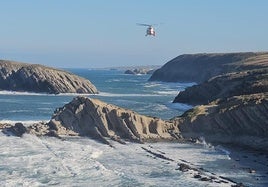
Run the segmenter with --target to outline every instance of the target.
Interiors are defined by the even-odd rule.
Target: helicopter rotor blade
[[[153,26],[148,24],[137,23],[137,25],[142,26]]]

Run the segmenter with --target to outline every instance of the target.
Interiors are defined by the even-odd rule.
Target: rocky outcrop
[[[268,53],[257,53],[249,52],[247,53],[232,53],[200,54],[189,54],[181,55],[173,59],[157,70],[153,73],[149,80],[152,81],[180,82],[192,82],[201,83],[208,80],[213,77],[224,74],[229,73],[243,71],[268,67],[267,61],[268,59]]]
[[[58,94],[59,93],[81,93],[94,94],[98,92],[94,85],[88,80],[73,74],[65,71],[43,66],[41,65],[21,63],[8,61],[0,60],[0,90],[17,91],[22,91],[42,93]]]
[[[61,136],[77,136],[78,134],[61,126],[58,126],[56,127],[48,123],[43,122],[40,122],[36,123],[26,126],[22,123],[15,123],[14,125],[5,123],[6,124],[0,124],[0,130],[5,134],[9,136],[15,136],[22,137],[24,133],[32,134],[38,136],[50,136],[54,137],[61,138]]]
[[[108,104],[96,99],[91,99],[84,97],[76,97],[69,103],[55,111],[54,115],[48,124],[48,125],[56,128],[63,127],[81,136],[87,136],[98,140],[104,143],[110,144],[105,138],[110,138],[118,141],[122,143],[124,139],[136,142],[140,142],[152,140],[171,140],[176,138],[176,133],[179,132],[173,123],[156,118],[144,116],[127,109],[120,108],[116,106]]]
[[[268,53],[235,53],[237,54],[210,55],[206,56],[202,55],[195,59],[190,64],[198,63],[197,59],[201,62],[205,64],[204,69],[208,65],[211,59],[218,59],[210,65],[217,70],[219,75],[216,76],[216,71],[211,73],[210,67],[206,73],[201,69],[199,75],[194,68],[193,72],[197,73],[196,77],[200,77],[201,83],[188,88],[184,91],[180,92],[173,102],[185,103],[193,105],[200,105],[188,111],[179,117],[175,118],[174,122],[177,123],[184,138],[197,138],[203,136],[208,142],[223,143],[229,143],[237,145],[250,147],[256,149],[261,149],[268,151],[268,63]],[[207,59],[207,61],[202,61],[202,58]],[[210,79],[205,81],[205,77]]]
[[[142,68],[138,69],[135,69],[131,70],[129,69],[124,72],[126,74],[138,75],[141,74],[151,74],[156,70],[152,69],[149,69]]]
[[[21,123],[17,123],[13,126],[9,124],[2,124],[0,125],[0,129],[4,129],[4,131],[3,132],[8,135],[12,134],[13,135],[21,137],[23,134],[27,132],[27,128]]]
[[[236,96],[225,99],[220,99],[207,105],[200,105],[186,112],[180,117],[174,118],[174,123],[178,124],[180,130],[185,139],[190,137],[195,138],[202,136],[209,142],[222,143],[229,143],[237,145],[250,147],[256,149],[268,151],[268,136],[267,138],[268,130],[268,92],[264,93]]]
[[[234,96],[254,94],[268,92],[268,67],[263,69],[258,69],[227,74],[215,77],[198,85],[195,85],[186,89],[186,90],[180,92],[176,97],[173,102],[192,104],[191,105],[207,104],[212,101],[220,99],[228,98]]]

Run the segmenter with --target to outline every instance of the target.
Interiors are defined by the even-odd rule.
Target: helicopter
[[[153,27],[153,25],[145,24],[137,23],[137,25],[142,26],[147,26],[148,27],[146,31],[146,35],[145,36],[151,35],[154,36],[156,35],[156,33]]]

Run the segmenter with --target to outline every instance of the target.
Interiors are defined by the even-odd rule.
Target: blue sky
[[[0,59],[6,59],[47,65],[55,67],[68,68],[72,67],[93,68],[119,66],[150,65],[162,65],[172,58],[185,53],[235,52],[244,51],[268,51],[268,1],[264,0],[148,0],[141,1],[137,0],[48,0],[44,1],[28,0],[0,0]],[[145,27],[137,26],[136,23],[161,24],[156,26],[157,37],[145,37]]]

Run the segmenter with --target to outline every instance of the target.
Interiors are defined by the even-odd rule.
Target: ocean
[[[150,75],[126,75],[123,71],[115,70],[99,70],[77,69],[69,69],[67,70],[88,79],[95,85],[100,92],[100,94],[94,95],[87,95],[88,97],[97,98],[103,101],[120,106],[121,107],[130,109],[142,114],[160,117],[166,119],[168,119],[181,114],[188,109],[192,107],[185,104],[173,104],[172,102],[179,91],[184,89],[189,86],[195,83],[185,83],[181,84],[175,83],[151,82],[147,81]],[[77,94],[68,94],[50,95],[46,94],[24,93],[0,91],[0,121],[32,121],[49,120],[55,109],[71,101]]]
[[[128,142],[126,146],[114,142],[114,148],[99,143],[84,137],[66,137],[65,141],[54,138],[46,137],[38,137],[31,135],[25,135],[21,138],[0,134],[0,186],[48,186],[52,185],[59,186],[231,186],[231,183],[219,183],[204,181],[194,177],[196,171],[180,172],[178,164],[184,161],[195,168],[202,168],[207,174],[230,179],[236,182],[245,184],[247,186],[268,186],[268,156],[259,152],[218,145],[210,145],[203,140],[196,144],[169,143],[165,142],[138,144]],[[100,70],[78,69],[67,69],[72,72],[88,79],[96,86],[100,93],[96,95],[85,95],[85,96],[99,99],[105,102],[136,111],[141,114],[168,119],[179,115],[193,107],[185,104],[171,103],[178,92],[196,83],[178,83],[148,82],[149,75],[127,75],[121,70]],[[77,94],[62,94],[56,95],[0,91],[0,123],[12,123],[21,122],[28,124],[39,121],[48,121],[56,108],[61,107],[72,100]],[[166,157],[158,157],[152,153],[159,153]]]

